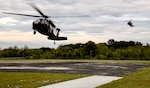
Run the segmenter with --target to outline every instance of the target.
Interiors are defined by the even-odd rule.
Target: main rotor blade
[[[39,13],[41,13],[39,14],[46,18],[48,18],[48,16],[47,16],[40,11],[39,8],[38,8],[32,3],[27,3],[32,7]]]
[[[81,15],[79,16],[47,16],[50,18],[61,18],[74,17],[91,17],[88,15]]]
[[[31,15],[25,14],[13,13],[8,12],[4,12],[2,13],[6,14],[19,15],[25,16],[36,17],[41,17],[43,16]]]

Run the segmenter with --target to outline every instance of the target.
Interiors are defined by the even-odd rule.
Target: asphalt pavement
[[[21,62],[19,63],[0,63],[0,72],[18,72],[40,72],[63,73],[81,74],[90,74],[94,75],[109,76],[113,76],[120,77],[128,75],[133,72],[138,70],[146,68],[146,67],[150,65],[146,64],[136,63],[114,63],[108,62],[110,63],[102,62],[68,62],[46,63],[25,63]]]

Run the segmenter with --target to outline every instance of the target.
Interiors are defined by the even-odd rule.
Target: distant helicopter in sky
[[[56,28],[56,25],[52,22],[53,21],[47,18],[51,18],[53,17],[53,18],[68,17],[89,17],[89,15],[74,16],[49,16],[45,15],[43,12],[42,13],[40,9],[35,6],[36,5],[32,3],[28,3],[31,7],[35,9],[41,16],[35,15],[22,14],[16,13],[6,12],[2,12],[6,14],[18,15],[25,16],[36,17],[40,17],[40,18],[34,21],[33,22],[32,24],[34,32],[33,30],[33,33],[35,36],[36,32],[36,31],[44,35],[48,36],[49,41],[50,40],[54,40],[54,44],[55,44],[55,40],[67,40],[67,37],[59,37],[60,28]],[[57,32],[56,34],[52,31],[54,31],[54,28]]]
[[[129,20],[127,24],[131,27],[135,27],[132,22],[132,20],[130,20],[130,22]]]

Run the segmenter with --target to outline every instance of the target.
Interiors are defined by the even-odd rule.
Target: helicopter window
[[[41,21],[38,19],[35,21],[33,21],[37,24]]]
[[[48,27],[49,25],[49,24],[47,20],[45,20],[45,23]]]
[[[40,18],[40,22],[43,24],[45,24],[45,20],[41,19]]]
[[[40,19],[40,23],[43,24],[47,25],[48,27],[49,25],[48,21],[44,19]]]

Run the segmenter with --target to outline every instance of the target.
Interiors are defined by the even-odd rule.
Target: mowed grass
[[[22,73],[4,72],[0,72],[0,88],[34,88],[45,85],[59,82],[69,80],[84,77],[89,75],[85,75],[69,74],[63,74],[45,73]],[[136,72],[119,80],[111,82],[111,83],[98,87],[96,88],[150,88],[150,67],[140,71]],[[20,62],[27,63],[43,63],[60,62],[96,62],[113,63],[135,63],[150,64],[150,61],[136,60],[70,60],[50,59],[35,60],[19,59],[11,58],[5,59],[7,58],[1,58],[0,61],[0,63],[22,63]]]
[[[82,60],[78,59],[30,59],[16,58],[0,58],[0,63],[22,63],[20,62],[27,63],[49,63],[53,62],[51,63],[56,62],[101,62],[112,63],[110,62],[115,63],[141,63],[150,64],[150,60],[93,60],[95,59],[88,60],[84,60],[80,59]]]
[[[0,88],[35,88],[46,85],[60,82],[74,79],[88,76],[90,75],[74,74],[67,74],[51,73],[34,73],[24,72],[26,73],[20,72],[0,72]]]
[[[134,73],[119,80],[111,82],[111,83],[106,84],[96,88],[150,88],[150,67],[148,68],[144,69],[146,70],[139,71]]]

